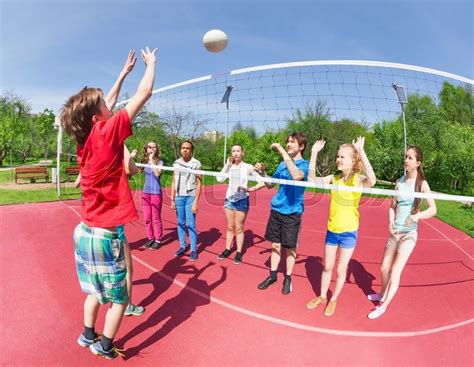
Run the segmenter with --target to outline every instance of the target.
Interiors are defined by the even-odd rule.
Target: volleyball
[[[203,44],[206,49],[211,52],[217,53],[223,51],[226,47],[228,43],[228,37],[222,30],[214,29],[209,31],[204,35],[203,40]]]

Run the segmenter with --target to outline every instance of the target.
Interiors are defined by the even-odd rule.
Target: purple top
[[[146,167],[144,168],[145,178],[145,182],[144,186],[143,193],[152,194],[161,194],[161,191],[160,176],[156,177],[153,172],[152,168]],[[163,161],[159,161],[157,165],[163,165]]]

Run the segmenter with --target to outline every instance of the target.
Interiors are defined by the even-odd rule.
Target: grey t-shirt
[[[175,172],[174,176],[176,193],[179,196],[194,196],[196,187],[196,175],[192,173],[186,172]],[[196,159],[192,157],[190,161],[186,162],[181,158],[177,160],[173,163],[173,167],[180,168],[185,168],[189,169],[198,170],[201,168],[201,163]]]

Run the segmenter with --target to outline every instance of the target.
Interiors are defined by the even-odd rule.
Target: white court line
[[[474,323],[474,318],[463,321],[453,324],[443,326],[436,328],[410,332],[370,332],[343,330],[328,329],[311,326],[289,321],[258,313],[229,303],[212,296],[209,296],[192,287],[188,286],[181,282],[161,272],[149,264],[133,255],[132,256],[134,259],[145,267],[161,276],[172,283],[197,295],[205,299],[234,311],[259,319],[271,322],[277,324],[301,330],[325,334],[343,336],[366,337],[412,337],[433,334],[453,329]]]
[[[453,244],[462,252],[467,256],[468,256],[471,261],[474,260],[474,258],[467,252],[463,249],[456,243],[448,237],[442,232],[432,225],[426,221],[422,222],[426,224],[427,224],[434,229],[444,237],[445,239]]]

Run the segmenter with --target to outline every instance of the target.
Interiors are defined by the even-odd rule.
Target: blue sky
[[[164,1],[100,0],[50,1],[0,0],[0,34],[1,38],[0,87],[2,92],[11,91],[27,99],[36,113],[47,107],[57,111],[67,97],[86,85],[109,89],[123,64],[127,51],[147,46],[159,48],[155,88],[197,77],[246,67],[292,61],[346,59],[385,61],[410,64],[437,69],[474,79],[474,2],[465,0],[397,0],[360,1],[278,0],[189,1],[182,0]],[[223,29],[229,37],[229,44],[226,50],[217,54],[206,51],[201,42],[204,32],[214,28]],[[136,68],[123,87],[122,92],[133,94],[144,69],[140,59]]]

